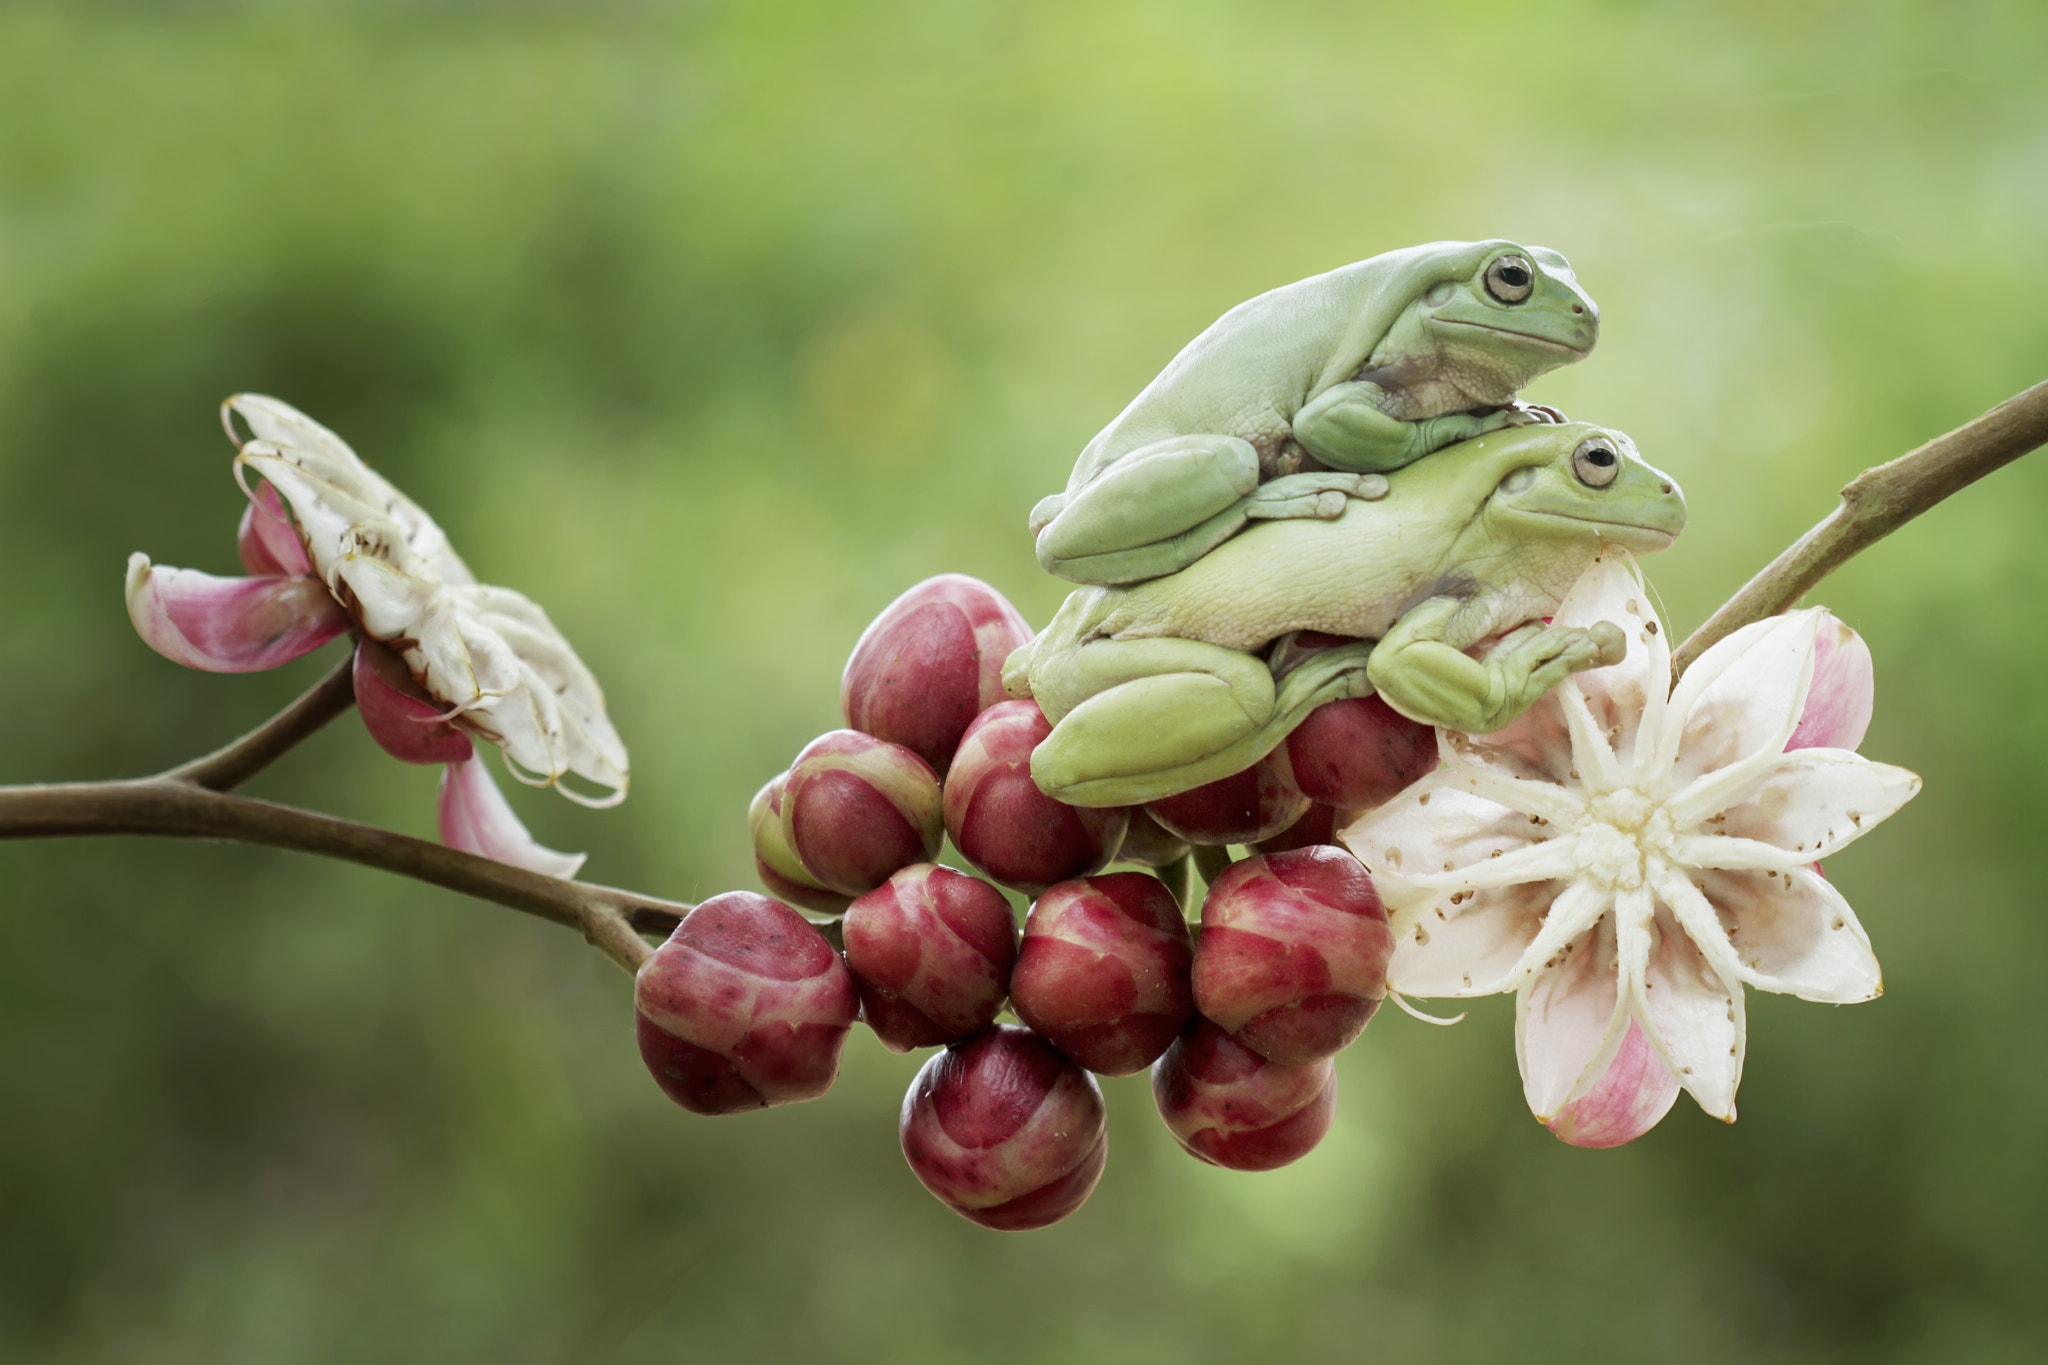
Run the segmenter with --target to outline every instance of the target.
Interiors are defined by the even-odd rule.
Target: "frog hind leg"
[[[1225,434],[1194,434],[1165,439],[1132,451],[1068,492],[1044,499],[1029,518],[1039,561],[1047,571],[1071,581],[1099,584],[1132,583],[1173,573],[1198,559],[1247,524],[1245,500],[1259,485],[1261,470],[1257,452],[1247,440]]]
[[[1267,755],[1315,706],[1344,697],[1370,695],[1364,669],[1368,644],[1326,651],[1294,671],[1276,688],[1266,664],[1251,654],[1199,642],[1163,639],[1095,640],[1076,652],[1071,666],[1081,678],[1046,678],[1039,696],[1055,698],[1046,714],[1054,717],[1060,693],[1076,686],[1100,685],[1069,708],[1060,708],[1053,731],[1033,752],[1032,773],[1041,790],[1068,804],[1097,807],[1138,804],[1167,797],[1236,773]]]

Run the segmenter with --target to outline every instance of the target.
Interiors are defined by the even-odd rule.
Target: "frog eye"
[[[1527,257],[1516,252],[1497,258],[1485,271],[1483,282],[1488,293],[1499,302],[1510,305],[1522,303],[1529,298],[1533,289],[1534,269]]]
[[[1612,483],[1619,473],[1621,461],[1615,445],[1608,437],[1595,436],[1583,441],[1573,453],[1573,471],[1580,481],[1589,487],[1602,488]]]

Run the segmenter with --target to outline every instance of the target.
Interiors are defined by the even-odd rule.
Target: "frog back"
[[[1294,416],[1315,394],[1353,377],[1407,306],[1439,280],[1468,278],[1498,242],[1436,242],[1392,251],[1268,291],[1231,309],[1192,340],[1083,451],[1067,489],[1074,492],[1131,451],[1182,435],[1214,433],[1244,438],[1258,448],[1263,466],[1290,433]]]

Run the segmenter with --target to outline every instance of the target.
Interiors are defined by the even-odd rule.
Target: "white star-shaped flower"
[[[1683,1086],[1710,1115],[1732,1122],[1745,1045],[1743,985],[1836,1004],[1867,1000],[1882,992],[1879,967],[1860,922],[1817,864],[1899,809],[1921,786],[1916,775],[1853,753],[1870,718],[1870,656],[1859,638],[1819,607],[1776,617],[1740,629],[1707,651],[1671,690],[1669,644],[1632,557],[1608,549],[1570,592],[1554,619],[1562,625],[1621,624],[1629,646],[1622,663],[1574,675],[1513,725],[1488,735],[1439,734],[1446,766],[1344,830],[1341,837],[1372,873],[1398,934],[1389,986],[1408,996],[1517,994],[1517,1049],[1527,1100],[1537,1117],[1575,1145],[1616,1146],[1653,1127]]]

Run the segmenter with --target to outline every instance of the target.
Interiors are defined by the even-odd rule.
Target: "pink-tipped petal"
[[[213,672],[234,673],[268,670],[293,661],[346,630],[348,617],[321,584],[313,580],[284,577],[222,577],[191,570],[153,566],[147,557],[139,553],[130,556],[125,589],[130,618],[142,639],[157,652],[184,666]]]
[[[1521,987],[1517,1009],[1517,1051],[1527,1102],[1538,1120],[1547,1124],[1588,1086],[1588,1071],[1627,1026],[1626,1002],[1618,998],[1614,917],[1610,914],[1552,959]]]
[[[274,486],[264,483],[251,495],[238,529],[238,550],[242,564],[249,574],[306,577],[312,574],[311,562]]]
[[[585,860],[584,854],[566,854],[546,848],[534,841],[501,793],[480,756],[447,766],[439,790],[438,821],[442,841],[451,847],[550,876],[572,878]]]
[[[389,754],[403,761],[422,764],[460,763],[470,758],[474,751],[469,737],[446,720],[446,710],[432,701],[411,677],[404,663],[391,651],[371,640],[359,641],[352,670],[357,709],[374,740]]]
[[[1632,1020],[1626,1036],[1602,1077],[1587,1094],[1565,1106],[1548,1124],[1550,1130],[1569,1145],[1588,1148],[1607,1148],[1622,1145],[1646,1133],[1669,1112],[1681,1088],[1676,1077],[1652,1049],[1639,1024]]]
[[[1802,715],[1787,743],[1786,750],[1819,747],[1853,750],[1860,744],[1868,728],[1874,705],[1874,673],[1871,652],[1861,636],[1822,608],[1820,628],[1816,637],[1814,673]]]

